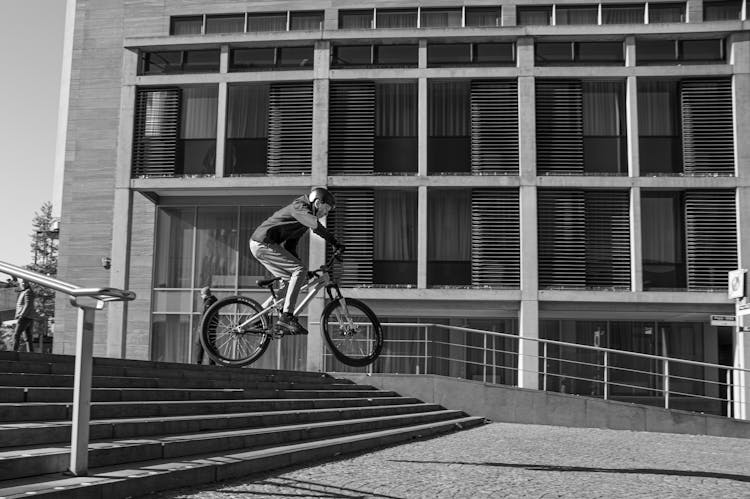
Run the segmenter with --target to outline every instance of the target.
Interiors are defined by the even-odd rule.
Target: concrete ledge
[[[332,373],[336,377],[343,377],[358,383],[366,383],[382,389],[393,390],[405,396],[412,396],[427,402],[437,403],[449,409],[460,410],[472,415],[483,416],[494,421],[576,427],[604,428],[609,429],[750,438],[750,422],[723,417],[608,400],[505,386],[434,375],[424,375]]]

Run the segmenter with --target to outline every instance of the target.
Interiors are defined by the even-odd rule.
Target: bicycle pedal
[[[270,331],[271,335],[273,339],[281,339],[285,334],[285,332],[278,326],[274,326]]]

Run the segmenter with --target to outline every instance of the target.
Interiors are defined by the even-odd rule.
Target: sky
[[[3,14],[3,25],[0,31],[0,150],[3,156],[0,165],[0,261],[22,266],[31,263],[33,259],[30,249],[33,216],[46,201],[53,201],[53,184],[65,18],[65,0],[0,0],[0,10]]]

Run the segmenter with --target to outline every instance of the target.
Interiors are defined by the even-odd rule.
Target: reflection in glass
[[[378,284],[417,284],[417,190],[375,190],[375,239],[373,283]]]
[[[191,362],[191,316],[183,314],[177,315],[171,315],[157,314],[152,317],[151,334],[151,360],[161,362],[176,362],[187,363]]]
[[[155,280],[154,287],[159,288],[190,288],[192,270],[193,230],[195,211],[193,207],[176,208],[161,208],[158,212],[155,259]]]
[[[372,28],[373,18],[373,10],[371,9],[365,10],[339,11],[339,29],[368,29]]]
[[[229,15],[212,15],[206,17],[206,34],[217,33],[227,33],[244,32],[245,28],[245,14],[231,14]]]
[[[195,277],[194,288],[200,288],[206,286],[214,288],[235,288],[237,239],[237,209],[233,207],[199,207],[197,216],[195,260]]]

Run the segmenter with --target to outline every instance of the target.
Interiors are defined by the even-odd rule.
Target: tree
[[[32,222],[33,231],[31,235],[31,254],[33,263],[26,266],[30,270],[52,277],[57,277],[58,253],[58,244],[59,234],[58,221],[53,215],[51,202],[44,202],[39,212],[35,212]],[[55,312],[55,294],[53,290],[36,285],[32,285],[37,298],[36,305],[37,313],[49,319],[54,318]]]

